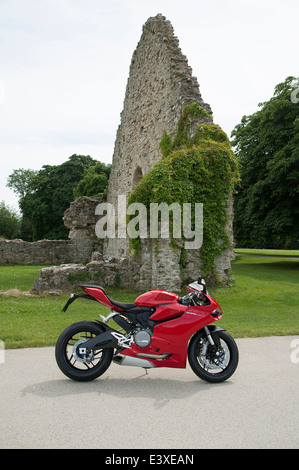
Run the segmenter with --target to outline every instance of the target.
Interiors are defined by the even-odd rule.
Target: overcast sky
[[[141,36],[142,26],[149,17],[161,12],[172,24],[181,48],[198,80],[203,99],[212,106],[215,123],[219,124],[228,135],[245,114],[251,114],[258,109],[258,103],[273,97],[274,87],[290,75],[298,77],[298,32],[299,0],[48,0],[0,0],[0,153],[1,157],[0,178],[0,200],[17,209],[17,197],[6,186],[8,176],[14,169],[23,168],[39,169],[46,164],[61,164],[73,153],[86,155],[111,164],[117,128],[119,124],[132,55]]]

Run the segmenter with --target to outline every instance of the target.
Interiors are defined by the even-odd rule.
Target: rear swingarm
[[[84,342],[80,348],[79,352],[83,355],[88,354],[92,351],[95,351],[100,349],[109,348],[129,348],[133,341],[132,339],[128,338],[121,333],[103,323],[98,321],[96,323],[102,326],[105,331],[94,337]]]

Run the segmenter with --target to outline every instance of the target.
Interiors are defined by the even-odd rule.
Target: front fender
[[[210,325],[206,327],[208,328],[213,340],[215,343],[218,348],[220,346],[219,333],[222,331],[227,331],[223,328],[215,325]],[[190,343],[198,339],[198,337],[206,337],[207,335],[204,328],[200,329],[202,330],[197,331],[191,339]]]
[[[225,329],[221,327],[214,325],[209,325],[208,328],[214,341],[218,348],[219,347],[220,347],[219,333],[222,331],[225,331]]]

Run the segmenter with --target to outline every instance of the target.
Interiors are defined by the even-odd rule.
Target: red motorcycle
[[[187,360],[195,374],[203,380],[214,383],[221,382],[229,378],[238,366],[238,348],[233,338],[222,328],[210,324],[221,319],[222,311],[219,305],[207,292],[204,279],[200,278],[187,286],[188,294],[182,297],[176,294],[161,290],[152,290],[137,297],[134,303],[123,303],[112,300],[101,286],[82,284],[85,294],[72,294],[63,309],[64,312],[75,299],[83,298],[99,302],[110,309],[111,313],[105,318],[100,314],[102,321],[82,321],[72,324],[63,331],[57,341],[55,354],[57,363],[62,372],[70,378],[79,381],[93,380],[103,374],[113,362],[120,365],[139,366],[145,369],[159,367],[185,368]],[[114,329],[106,324],[112,319],[121,329]]]

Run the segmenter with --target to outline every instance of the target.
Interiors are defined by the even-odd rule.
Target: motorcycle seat
[[[103,287],[97,285],[85,284],[80,284],[79,286],[83,288],[86,287],[94,288],[102,290],[111,304],[118,308],[123,309],[121,310],[126,311],[132,309],[138,308],[135,303],[122,303],[114,300],[109,297],[105,291]]]
[[[107,297],[111,303],[112,304],[116,307],[121,309],[125,311],[130,310],[137,307],[135,303],[123,303],[115,301],[109,297],[107,295]]]

